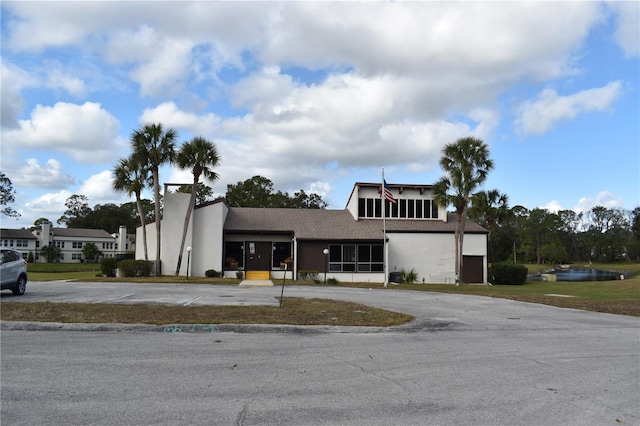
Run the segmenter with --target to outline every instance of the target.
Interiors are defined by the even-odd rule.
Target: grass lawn
[[[183,323],[187,324],[206,323],[329,325],[357,325],[386,326],[404,323],[411,320],[410,316],[349,303],[314,299],[286,298],[282,308],[273,307],[243,306],[180,307],[137,305],[99,305],[38,303],[3,303],[0,312],[0,319],[7,321],[16,320],[67,322],[109,322],[162,324]],[[388,285],[390,289],[413,291],[426,291],[465,294],[509,299],[555,306],[640,317],[640,264],[594,265],[589,267],[631,272],[635,276],[626,280],[591,282],[550,282],[530,281],[523,285],[500,285],[491,286],[475,285],[415,284]],[[70,279],[101,282],[116,282],[212,284],[237,284],[241,280],[199,277],[190,277],[188,281],[183,277],[170,276],[135,278],[111,278],[97,277],[99,266],[94,264],[29,264],[29,279],[35,281]],[[382,283],[338,283],[339,287],[382,288]],[[307,285],[324,286],[312,282],[287,280],[285,285]],[[547,267],[540,265],[527,265],[531,271],[539,271]],[[274,280],[276,286],[282,283]]]

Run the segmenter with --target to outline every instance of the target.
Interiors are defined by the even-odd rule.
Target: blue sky
[[[129,134],[145,122],[159,122],[178,131],[180,143],[200,135],[216,143],[221,159],[218,182],[205,182],[223,196],[227,186],[260,174],[272,180],[277,190],[317,192],[334,208],[344,208],[354,182],[379,182],[383,166],[387,183],[434,183],[441,175],[438,163],[443,145],[471,135],[488,143],[495,166],[484,187],[508,194],[511,205],[585,211],[596,205],[633,209],[640,204],[640,2],[212,2],[1,2],[2,121],[1,170],[13,181],[20,220],[2,218],[2,227],[26,227],[42,216],[55,222],[63,213],[65,200],[74,193],[88,196],[90,205],[131,201],[111,190],[111,171],[119,158],[129,156]],[[161,172],[162,182],[190,182],[189,172],[166,166]]]

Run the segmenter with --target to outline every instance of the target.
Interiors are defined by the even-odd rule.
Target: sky
[[[159,123],[178,132],[178,146],[199,135],[215,143],[220,157],[217,182],[203,181],[214,189],[214,196],[224,196],[227,186],[260,175],[272,180],[275,190],[316,192],[334,209],[344,209],[355,182],[380,182],[383,174],[390,184],[433,184],[443,175],[438,163],[444,146],[468,135],[485,141],[495,165],[483,187],[509,195],[509,206],[586,211],[597,205],[631,210],[640,204],[640,2],[337,2],[5,1],[1,1],[1,171],[12,180],[20,219],[0,218],[3,228],[29,227],[41,216],[55,223],[65,211],[65,202],[72,194],[86,195],[90,205],[128,202],[134,200],[112,190],[112,171],[119,159],[130,155],[130,134],[145,123]],[[166,165],[161,170],[161,182],[191,183],[191,172]]]

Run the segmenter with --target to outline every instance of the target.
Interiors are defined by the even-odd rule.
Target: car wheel
[[[25,294],[27,281],[25,276],[21,275],[18,280],[15,287],[11,290],[14,295],[21,295]]]

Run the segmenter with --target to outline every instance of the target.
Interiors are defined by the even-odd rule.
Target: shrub
[[[106,277],[116,277],[117,259],[113,258],[103,258],[100,263],[100,267],[102,275]]]
[[[402,280],[402,283],[411,284],[416,283],[418,280],[418,275],[414,268],[410,268],[412,269],[410,271],[406,271],[402,268],[400,272]]]
[[[150,276],[151,271],[152,269],[153,263],[149,261],[139,260],[128,259],[119,261],[117,264],[120,274],[124,277]]]
[[[305,281],[313,281],[317,280],[317,276],[319,272],[316,270],[299,270],[298,273],[299,279]]]
[[[236,274],[237,279],[243,279],[244,275],[243,271],[237,271]]]
[[[331,277],[327,279],[327,284],[334,285],[336,285],[340,282],[335,278]]]
[[[216,278],[220,277],[220,273],[218,271],[212,269],[205,271],[205,277],[211,277]]]
[[[500,285],[520,285],[525,283],[527,278],[528,270],[526,266],[507,262],[497,263],[490,266],[489,271],[489,283]]]

